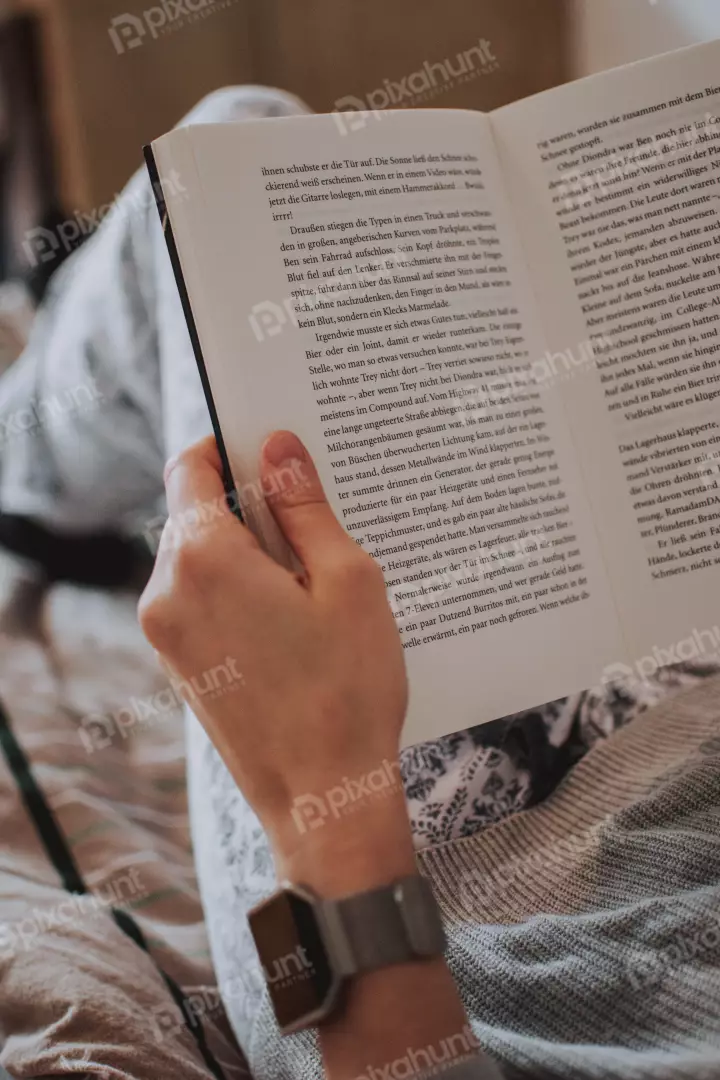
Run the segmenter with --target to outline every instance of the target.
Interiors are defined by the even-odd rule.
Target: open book
[[[556,89],[486,115],[469,111],[426,110],[316,116],[184,128],[158,139],[147,152],[179,287],[222,453],[248,522],[276,558],[287,557],[267,507],[253,498],[259,447],[271,430],[294,430],[313,453],[332,506],[351,534],[382,566],[409,667],[411,698],[405,743],[429,739],[596,685],[604,678],[649,676],[660,666],[716,653],[720,644],[720,42],[641,63]]]

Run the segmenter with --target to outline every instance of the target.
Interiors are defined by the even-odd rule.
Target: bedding
[[[16,1079],[71,1075],[123,1080],[235,1078],[246,1074],[246,1066],[228,1026],[209,953],[189,839],[182,711],[136,624],[136,596],[103,594],[59,585],[44,596],[18,563],[2,558],[0,567],[0,1064]]]

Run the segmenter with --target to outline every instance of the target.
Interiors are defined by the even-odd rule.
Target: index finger
[[[196,443],[168,462],[165,469],[165,483],[171,530],[178,535],[200,534],[212,527],[238,527],[238,538],[244,536],[248,542],[256,543],[253,536],[233,515],[228,505],[223,479],[222,465],[215,438],[209,436]]]

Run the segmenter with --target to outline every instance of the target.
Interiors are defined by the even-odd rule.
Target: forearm
[[[320,1028],[320,1039],[326,1073],[332,1080],[350,1080],[363,1076],[373,1080],[386,1076],[411,1075],[410,1070],[421,1072],[437,1063],[448,1065],[475,1053],[476,1045],[452,977],[443,959],[433,961],[409,964],[371,973],[357,980],[349,991],[344,1008],[338,1019]],[[397,1071],[387,1068],[397,1063]]]
[[[352,980],[336,1018],[321,1025],[320,1038],[326,1073],[333,1080],[352,1080],[363,1075],[372,1080],[374,1068],[382,1077],[390,1064],[403,1060],[403,1068],[418,1072],[438,1061],[445,1066],[474,1054],[476,1047],[461,1000],[445,960],[420,960],[364,974]],[[411,832],[401,789],[395,795],[377,800],[345,817],[329,820],[320,827],[301,836],[291,830],[276,839],[276,859],[280,877],[309,887],[325,898],[333,899],[383,886],[417,872]]]
[[[170,522],[139,611],[148,638],[181,680],[216,666],[222,657],[240,657],[245,676],[240,693],[192,703],[238,784],[269,835],[280,879],[290,885],[248,913],[281,1029],[289,1031],[318,1018],[326,1070],[332,1080],[354,1080],[371,1068],[396,1077],[391,1065],[402,1059],[403,1076],[470,1056],[474,1048],[462,1004],[444,959],[442,926],[417,870],[397,756],[409,696],[403,650],[387,597],[383,573],[341,527],[331,510],[306,448],[289,432],[278,432],[263,447],[261,474],[273,515],[306,572],[300,576],[273,562],[228,510],[174,538],[174,527],[199,505],[226,507],[221,464],[216,446],[206,441],[174,460],[165,471]]]

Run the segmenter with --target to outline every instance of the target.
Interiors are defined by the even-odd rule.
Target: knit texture
[[[421,852],[420,869],[430,877],[443,912],[449,939],[448,959],[479,1041],[502,1063],[506,1076],[659,1080],[720,1077],[720,679],[714,679],[648,711],[606,741],[596,745],[546,803],[473,836]],[[229,1013],[248,1056],[253,1074],[266,1080],[322,1076],[315,1038],[311,1033],[281,1039],[265,996],[249,1027]]]
[[[524,1075],[611,1078],[720,1077],[720,682],[716,679],[645,714],[587,755],[548,803],[471,838],[425,852],[421,865],[431,878],[449,926],[449,960],[472,1019],[475,1034],[491,1052]]]

